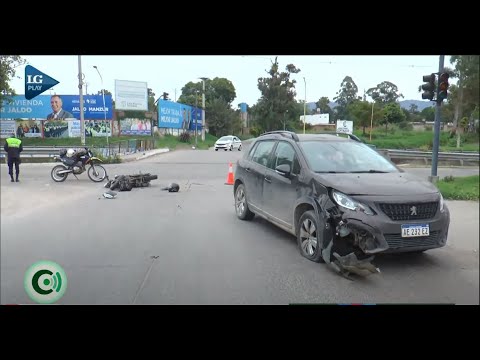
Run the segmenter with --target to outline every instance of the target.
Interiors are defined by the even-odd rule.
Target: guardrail
[[[384,150],[378,149],[377,151],[388,157],[391,161],[412,160],[418,160],[422,161],[427,165],[432,159],[432,152],[408,150],[400,150],[392,149]],[[479,153],[463,152],[438,152],[438,161],[457,161],[463,166],[465,162],[470,163],[479,163],[480,157]]]
[[[108,147],[106,146],[99,147],[90,145],[85,145],[93,151],[99,153],[105,157],[120,155],[125,155],[153,149],[155,145],[153,140],[142,140],[133,139],[129,140],[123,140],[110,143]],[[24,146],[21,156],[25,158],[52,158],[59,153],[60,149],[77,148],[81,148],[81,145],[58,145],[54,146]],[[6,154],[3,151],[0,155],[1,158],[4,158]]]

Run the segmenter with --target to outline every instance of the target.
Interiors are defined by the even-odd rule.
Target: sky
[[[236,90],[237,97],[233,102],[233,107],[242,102],[253,106],[261,95],[257,85],[258,78],[268,76],[267,72],[277,55],[221,56],[200,56],[132,55],[128,56],[118,55],[96,56],[82,55],[80,59],[88,94],[95,94],[103,88],[99,75],[93,66],[97,66],[103,79],[104,87],[112,93],[115,101],[115,80],[143,81],[153,90],[157,98],[164,92],[169,93],[170,99],[175,101],[181,94],[181,88],[188,82],[201,82],[200,77],[213,78],[217,77],[226,78],[232,82]],[[410,56],[404,55],[392,56],[356,56],[278,55],[279,69],[284,70],[287,64],[293,64],[302,71],[296,74],[291,77],[296,80],[297,100],[318,101],[320,97],[327,96],[332,102],[345,76],[350,76],[358,86],[360,96],[364,91],[384,81],[389,81],[395,84],[404,96],[403,100],[422,100],[418,88],[422,83],[422,76],[438,71],[439,56]],[[57,55],[23,56],[27,63],[60,82],[54,87],[43,94],[78,95],[79,56],[74,55]],[[12,80],[10,84],[18,94],[25,94],[24,74],[25,76],[25,65],[17,68],[16,75],[21,78]],[[445,66],[450,66],[450,56],[445,56]]]

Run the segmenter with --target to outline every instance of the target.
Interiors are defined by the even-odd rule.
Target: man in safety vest
[[[10,179],[11,177],[11,182],[14,182],[13,173],[13,165],[15,165],[16,177],[16,182],[19,182],[19,172],[20,158],[20,154],[23,150],[22,141],[16,137],[13,133],[8,139],[7,137],[4,149],[7,153],[8,164]]]

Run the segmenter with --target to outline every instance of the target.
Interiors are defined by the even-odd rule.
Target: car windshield
[[[370,173],[399,172],[399,170],[380,154],[366,145],[355,141],[306,141],[299,143],[306,157],[309,166],[314,172],[323,173]]]
[[[232,137],[230,136],[225,136],[221,137],[218,141],[228,141],[232,140]]]

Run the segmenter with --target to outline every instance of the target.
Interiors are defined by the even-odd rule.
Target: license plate
[[[401,227],[402,233],[402,237],[418,237],[429,236],[429,225],[427,224],[413,224],[411,225],[402,225]]]

